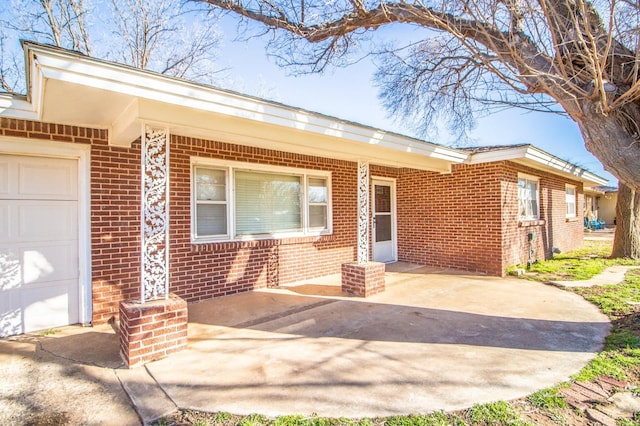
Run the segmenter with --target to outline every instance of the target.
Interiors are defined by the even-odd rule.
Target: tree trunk
[[[613,247],[612,256],[618,258],[622,257],[627,258],[640,259],[640,192],[632,189],[621,181],[620,183],[617,197],[616,212],[616,228]]]
[[[589,105],[585,102],[582,109],[584,113],[570,115],[578,125],[584,138],[586,149],[594,155],[603,165],[606,170],[614,175],[621,182],[625,182],[630,189],[640,192],[640,144],[637,139],[636,130],[629,127],[623,118],[628,110],[630,116],[635,113],[635,109],[630,107],[621,112],[606,116],[594,110],[593,105]]]

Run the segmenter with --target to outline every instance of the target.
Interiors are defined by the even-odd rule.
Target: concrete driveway
[[[601,347],[610,322],[595,307],[576,295],[551,286],[520,280],[478,276],[399,263],[388,267],[386,292],[366,299],[341,297],[338,276],[326,277],[282,288],[261,291],[189,305],[189,349],[135,370],[118,369],[117,348],[105,342],[116,341],[113,332],[92,330],[48,336],[41,344],[44,350],[78,363],[91,363],[115,372],[145,421],[178,407],[238,414],[258,413],[267,415],[296,414],[342,417],[383,416],[465,408],[477,403],[521,397],[564,380],[581,369]]]

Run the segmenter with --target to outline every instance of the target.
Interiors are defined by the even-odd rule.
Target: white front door
[[[385,263],[397,261],[396,227],[395,216],[395,182],[386,180],[374,180],[372,181],[373,229],[373,260],[379,262],[385,262]]]
[[[0,154],[0,337],[77,323],[80,321],[78,196],[78,160],[32,156]]]

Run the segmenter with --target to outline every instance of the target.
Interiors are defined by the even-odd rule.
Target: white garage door
[[[71,324],[79,323],[78,191],[78,160],[0,154],[0,336],[6,336]]]

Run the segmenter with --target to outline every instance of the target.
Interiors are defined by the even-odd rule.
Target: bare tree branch
[[[424,131],[432,128],[435,120],[444,119],[452,130],[462,133],[473,125],[473,114],[486,109],[486,105],[505,105],[550,111],[554,102],[580,126],[587,148],[598,157],[613,174],[635,188],[640,188],[640,136],[636,125],[640,120],[640,42],[640,6],[630,0],[603,0],[596,3],[584,0],[419,0],[411,2],[376,0],[304,0],[305,20],[300,19],[300,13],[288,13],[287,0],[199,0],[215,7],[263,24],[275,37],[270,47],[277,52],[281,62],[307,68],[313,72],[323,71],[328,63],[338,63],[362,46],[362,39],[382,26],[402,23],[420,26],[431,31],[423,42],[378,51],[380,62],[376,78],[385,107],[392,113],[411,119]]]

